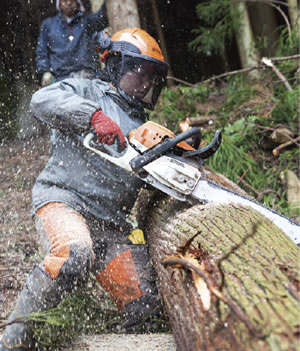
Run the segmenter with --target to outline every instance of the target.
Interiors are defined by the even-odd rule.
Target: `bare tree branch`
[[[245,2],[256,2],[263,3],[269,5],[274,8],[281,14],[284,19],[284,20],[286,23],[289,35],[290,37],[291,33],[291,28],[290,23],[287,16],[285,14],[280,7],[274,4],[274,2],[276,2],[282,5],[283,3],[279,1],[260,0],[259,0],[245,0]],[[287,4],[284,5],[288,6]]]
[[[255,69],[264,69],[265,65],[261,64],[263,65],[258,65],[252,66],[242,69],[224,73],[207,79],[193,84],[177,78],[171,76],[167,76],[167,79],[172,79],[187,86],[194,87],[196,87],[201,84],[220,79],[225,77],[234,75],[236,74],[245,73]],[[296,54],[298,55],[294,55],[285,57],[278,57],[270,58],[271,61],[276,62],[291,60],[295,60],[300,58],[300,54]]]
[[[300,141],[300,136],[298,136],[298,137],[291,141],[289,141],[285,143],[281,144],[277,147],[275,149],[274,148],[272,152],[274,156],[278,156],[281,150],[293,144],[294,143],[296,144],[299,139]]]
[[[273,127],[268,127],[251,123],[245,122],[245,124],[253,127],[256,128],[262,129],[268,131],[272,131],[272,132],[276,130],[277,128],[278,127],[272,128]],[[291,136],[287,134],[282,132],[281,134],[285,136],[298,147],[300,147],[300,144],[296,141],[298,141],[298,138],[295,139],[291,137]]]
[[[285,77],[274,65],[271,60],[265,57],[263,57],[261,61],[262,63],[271,68],[274,72],[284,84],[289,91],[290,91],[294,90],[292,88]]]
[[[238,318],[241,321],[247,326],[249,330],[252,335],[258,335],[259,333],[241,309],[231,300],[227,298],[223,295],[221,291],[214,287],[212,280],[209,275],[208,275],[199,267],[193,264],[185,258],[173,258],[165,257],[161,263],[166,267],[170,266],[172,267],[176,267],[180,266],[187,269],[192,270],[197,274],[204,280],[212,294],[229,306],[230,308]]]

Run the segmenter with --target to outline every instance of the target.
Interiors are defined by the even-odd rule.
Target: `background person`
[[[85,9],[80,0],[57,0],[56,7],[59,12],[56,16],[45,19],[42,23],[36,51],[36,64],[37,72],[40,78],[41,86],[46,86],[56,81],[61,80],[67,77],[79,77],[88,78],[92,77],[99,64],[98,56],[94,48],[93,33],[103,30],[108,24],[105,2],[102,7],[95,13],[84,16]]]
[[[28,275],[25,285],[19,296],[14,310],[8,320],[9,322],[33,312],[52,308],[62,300],[65,292],[71,291],[87,281],[89,272],[93,270],[98,281],[111,296],[120,311],[126,316],[125,331],[130,332],[146,317],[157,310],[160,304],[155,281],[155,274],[149,258],[147,245],[132,243],[128,237],[131,227],[126,220],[134,204],[142,184],[140,179],[105,160],[84,147],[80,138],[89,130],[94,130],[100,143],[114,146],[116,140],[125,148],[125,135],[145,122],[147,115],[144,108],[153,109],[166,79],[167,67],[157,42],[145,31],[137,28],[131,28],[118,32],[104,41],[102,58],[105,64],[105,71],[102,80],[69,78],[38,90],[32,97],[31,106],[32,112],[37,118],[58,130],[57,140],[50,159],[37,179],[32,192],[34,217],[36,226],[45,254],[43,261]],[[18,351],[30,349],[34,343],[29,327],[22,323],[13,323],[6,327],[0,346],[1,351],[13,350]]]

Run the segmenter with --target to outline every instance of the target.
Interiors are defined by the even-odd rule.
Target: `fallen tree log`
[[[179,351],[208,350],[299,350],[299,248],[279,229],[263,216],[252,209],[230,205],[222,206],[197,204],[189,205],[159,194],[159,198],[152,198],[147,207],[147,227],[145,228],[155,269],[158,275],[158,285],[165,310],[168,314],[172,331]]]

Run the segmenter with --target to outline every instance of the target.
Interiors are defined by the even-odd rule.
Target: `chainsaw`
[[[201,140],[201,128],[194,127],[176,136],[168,129],[153,122],[146,122],[138,128],[130,132],[126,141],[126,148],[121,152],[117,152],[106,146],[105,151],[102,145],[95,142],[95,134],[91,132],[86,135],[83,142],[84,146],[114,164],[134,174],[145,182],[165,193],[181,201],[189,201],[193,198],[202,203],[229,204],[248,206],[260,213],[270,220],[284,232],[296,245],[300,246],[300,226],[288,218],[280,214],[249,197],[240,193],[228,183],[220,182],[217,175],[204,166],[204,160],[213,155],[221,145],[222,136],[221,131],[217,130],[211,143],[204,147],[199,147]]]

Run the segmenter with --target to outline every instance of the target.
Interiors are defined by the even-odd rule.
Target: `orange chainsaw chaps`
[[[133,137],[148,149],[149,149],[160,143],[165,137],[174,138],[174,134],[168,129],[158,124],[151,121],[148,121],[142,125],[138,128],[134,130],[129,133],[129,141]],[[191,151],[195,150],[194,148],[184,141],[181,142],[176,145],[183,149]]]
[[[111,296],[113,300],[116,304],[119,311],[124,308],[125,305],[145,295],[140,289],[140,281],[132,255],[130,250],[128,249],[116,257],[111,260],[103,271],[99,272],[96,277],[97,280],[101,285]]]
[[[63,265],[68,259],[70,256],[70,247],[72,243],[78,243],[82,242],[88,245],[92,249],[92,241],[90,237],[90,232],[84,218],[78,213],[64,204],[57,202],[51,202],[37,211],[36,215],[41,219],[44,231],[46,232],[50,241],[50,251],[44,259],[44,270],[52,279],[56,279]]]

